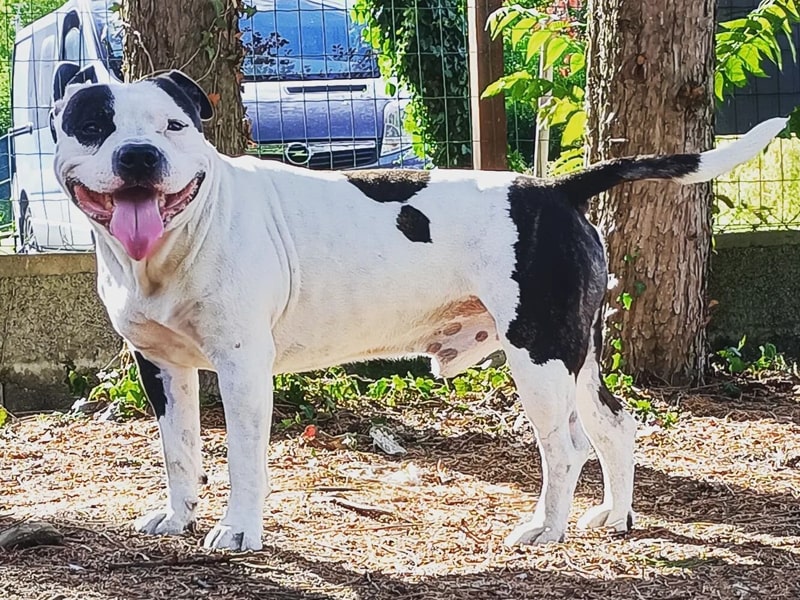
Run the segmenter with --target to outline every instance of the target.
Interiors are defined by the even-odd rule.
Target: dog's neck
[[[127,287],[134,289],[143,296],[148,297],[158,293],[164,281],[171,280],[174,272],[187,272],[196,260],[208,237],[213,220],[211,213],[214,200],[219,197],[217,181],[209,174],[206,178],[198,195],[184,212],[176,216],[172,226],[164,233],[153,253],[148,257],[140,261],[133,260],[116,240],[104,232],[97,236],[97,251],[99,262]]]

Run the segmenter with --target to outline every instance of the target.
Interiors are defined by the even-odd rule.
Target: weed
[[[747,338],[745,334],[735,346],[731,346],[718,350],[715,354],[717,367],[722,371],[732,375],[748,373],[755,375],[769,371],[788,371],[789,367],[783,355],[777,351],[776,346],[770,342],[758,346],[758,354],[753,361],[746,358],[747,353],[746,342]]]

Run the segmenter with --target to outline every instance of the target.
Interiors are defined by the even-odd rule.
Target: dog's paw
[[[625,509],[621,510],[617,510],[605,504],[601,504],[590,509],[579,519],[577,524],[580,529],[607,528],[619,533],[625,533],[633,528],[635,521],[635,515],[632,510]]]
[[[193,519],[191,514],[187,515],[179,515],[169,508],[166,509],[153,511],[137,519],[134,523],[135,529],[143,533],[151,535],[178,535],[182,533],[193,524]]]
[[[532,521],[524,522],[517,526],[505,539],[504,544],[508,547],[512,547],[526,544],[535,545],[564,541],[565,534],[564,530],[546,526],[533,520]]]
[[[209,531],[204,540],[204,547],[208,549],[226,549],[236,551],[257,551],[262,549],[261,531],[260,522],[258,527],[245,527],[237,525],[230,525],[221,522]]]

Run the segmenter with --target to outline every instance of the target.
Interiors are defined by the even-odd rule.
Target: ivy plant
[[[397,84],[410,92],[413,98],[406,112],[405,128],[412,135],[417,153],[430,158],[435,165],[443,167],[466,167],[471,165],[471,134],[466,25],[466,0],[357,0],[352,11],[354,21],[366,25],[365,35],[377,53],[380,71],[389,82],[389,94],[394,96]]]

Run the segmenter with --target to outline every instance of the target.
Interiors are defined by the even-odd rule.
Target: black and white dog
[[[190,79],[176,71],[131,84],[97,84],[67,64],[58,70],[52,126],[56,139],[55,170],[64,189],[89,218],[97,235],[98,289],[114,327],[132,346],[160,427],[168,486],[167,505],[139,519],[137,528],[150,534],[179,534],[193,521],[203,474],[199,425],[198,369],[216,370],[226,415],[230,493],[227,512],[205,538],[206,547],[251,550],[262,548],[262,515],[269,486],[266,462],[272,409],[272,375],[382,357],[429,355],[440,376],[451,377],[499,349],[504,350],[527,414],[535,428],[542,458],[543,486],[535,513],[508,535],[507,544],[552,542],[564,539],[576,481],[592,445],[604,471],[604,501],[581,518],[579,525],[627,531],[632,525],[635,422],[600,384],[597,353],[601,342],[600,311],[608,281],[603,241],[585,217],[590,197],[620,183],[644,179],[670,179],[685,184],[709,180],[757,154],[785,125],[783,118],[765,121],[735,143],[706,153],[618,159],[552,181],[512,173],[444,170],[317,172],[248,157],[231,158],[218,154],[203,136],[201,122],[213,114],[204,92]]]

